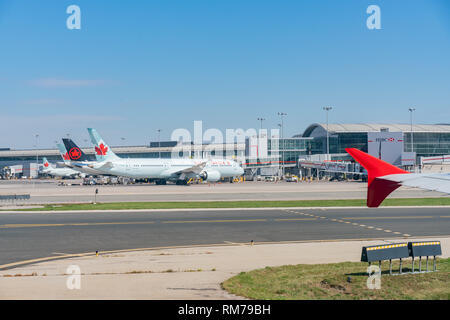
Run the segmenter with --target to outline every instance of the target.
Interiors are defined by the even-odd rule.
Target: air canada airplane
[[[401,186],[415,187],[450,194],[450,173],[417,174],[408,172],[386,162],[354,148],[347,148],[346,151],[359,163],[368,171],[368,180],[367,207],[378,207],[388,195]]]
[[[224,159],[173,159],[131,158],[121,158],[116,155],[100,136],[95,129],[88,128],[88,131],[95,148],[97,160],[101,162],[94,168],[107,174],[140,179],[150,179],[155,180],[157,184],[164,184],[169,180],[174,181],[178,184],[186,184],[190,178],[201,178],[207,181],[216,182],[225,177],[236,177],[245,173],[236,161]]]
[[[104,174],[100,171],[94,168],[99,165],[97,161],[91,161],[83,151],[70,139],[63,138],[64,150],[68,150],[63,157],[64,161],[64,165],[74,170],[85,174],[92,175],[101,175]]]
[[[43,159],[43,168],[42,172],[46,174],[48,174],[52,176],[63,177],[74,177],[80,174],[76,171],[69,168],[54,168],[47,160],[45,156]]]
[[[64,145],[59,143],[58,142],[57,146],[64,163],[64,165],[68,164],[70,161],[70,157],[69,159],[68,153]]]

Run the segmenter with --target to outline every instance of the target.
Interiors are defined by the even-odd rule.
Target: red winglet
[[[396,174],[407,174],[410,173],[386,162],[354,148],[347,148],[346,151],[359,163],[368,171],[368,182],[367,205],[369,207],[378,207],[388,195],[401,186],[396,182],[394,182],[380,178],[387,175]]]

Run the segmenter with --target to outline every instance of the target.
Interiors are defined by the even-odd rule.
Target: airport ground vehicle
[[[299,182],[299,178],[296,176],[290,176],[286,178],[285,181],[288,182]]]
[[[20,178],[24,178],[23,177],[24,170],[23,165],[14,165],[10,166],[6,166],[0,169],[0,179],[8,180]]]
[[[128,184],[131,182],[130,179],[126,178],[111,176],[100,176],[96,177],[91,176],[84,178],[82,184],[85,185],[109,185]]]
[[[9,167],[5,167],[0,170],[0,179],[7,180],[11,179],[13,178],[13,174],[11,168]]]

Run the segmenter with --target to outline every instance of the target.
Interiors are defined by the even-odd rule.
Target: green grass
[[[388,275],[389,266],[387,262],[382,264],[381,290],[367,289],[367,263],[355,262],[350,262],[330,264],[306,265],[291,265],[276,267],[269,267],[248,272],[243,272],[238,275],[227,280],[221,284],[223,288],[233,294],[251,299],[276,300],[300,300],[307,299],[312,300],[323,299],[349,300],[353,299],[378,300],[406,300],[417,299],[450,300],[450,259],[437,259],[438,272],[392,276]],[[411,271],[411,260],[402,266],[405,273]],[[398,273],[398,263],[395,263],[393,272]],[[418,271],[418,264],[417,260],[414,268]],[[432,260],[428,265],[432,270]],[[346,281],[351,276],[351,282]],[[424,271],[425,262],[422,266]]]
[[[338,200],[300,200],[278,201],[212,201],[162,202],[118,202],[90,204],[91,203],[69,204],[47,205],[41,208],[17,209],[24,211],[39,211],[72,210],[111,210],[134,209],[168,209],[191,208],[256,208],[279,207],[339,207],[343,206],[354,207],[362,207],[366,206],[366,201],[362,199],[342,199]],[[450,206],[450,198],[443,198],[391,198],[384,201],[383,206],[429,206],[446,205]]]

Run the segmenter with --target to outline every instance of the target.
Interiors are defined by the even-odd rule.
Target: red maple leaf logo
[[[47,163],[46,161],[44,164],[44,167],[48,167],[49,165],[48,161]]]
[[[67,152],[63,155],[63,159],[66,160],[70,160],[70,158]]]
[[[98,146],[100,147],[95,147],[95,152],[96,150],[97,155],[106,155],[107,151],[108,151],[108,147],[105,147],[103,143],[102,143]]]
[[[78,148],[75,147],[73,148],[69,151],[69,155],[72,160],[76,160],[80,158],[81,156],[81,150]]]

